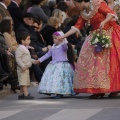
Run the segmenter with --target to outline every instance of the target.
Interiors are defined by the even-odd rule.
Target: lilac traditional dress
[[[47,53],[42,57],[38,60],[40,60],[40,62],[42,62],[48,58],[52,56],[52,61],[47,65],[49,66],[47,66],[40,83],[38,88],[38,92],[40,93],[44,93],[57,94],[65,95],[74,94],[73,87],[73,83],[74,71],[71,65],[68,61],[67,54],[67,50],[68,48],[67,43],[61,43],[61,44],[57,46],[54,44],[51,49],[50,49],[48,53]]]

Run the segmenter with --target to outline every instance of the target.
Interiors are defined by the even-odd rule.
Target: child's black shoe
[[[31,100],[35,98],[29,94],[26,96],[24,96],[24,100]]]
[[[18,98],[18,100],[23,100],[24,98],[24,93],[23,95],[19,95]]]

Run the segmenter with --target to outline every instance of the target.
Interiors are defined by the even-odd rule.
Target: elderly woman
[[[53,37],[52,36],[54,32],[56,32],[59,26],[60,20],[56,17],[50,17],[48,20],[46,27],[44,27],[41,31],[41,33],[47,45],[53,45]]]

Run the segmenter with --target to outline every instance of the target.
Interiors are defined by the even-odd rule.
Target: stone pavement
[[[89,94],[80,94],[76,96],[69,97],[65,97],[62,99],[54,99],[54,97],[42,95],[37,93],[37,86],[33,87],[32,86],[29,90],[31,94],[35,96],[35,100],[17,100],[17,94],[12,94],[0,100],[0,120],[120,120],[120,97],[119,97],[115,99],[108,99],[106,94],[105,99],[101,99],[93,100],[88,99]]]
[[[10,87],[11,86],[6,86],[8,87],[4,86],[3,90],[0,90],[0,99],[1,99],[9,95],[10,95],[11,92]]]
[[[12,93],[14,92],[12,90],[11,92],[11,87],[8,83],[7,86],[4,86],[3,90],[0,90],[0,99],[1,99],[11,94]],[[34,86],[36,86],[36,82],[31,82],[31,87]],[[17,93],[20,91],[16,90]]]

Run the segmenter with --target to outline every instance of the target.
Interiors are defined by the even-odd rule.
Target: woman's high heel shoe
[[[116,98],[119,92],[111,92],[108,96],[108,98]]]
[[[89,99],[93,99],[102,98],[104,97],[105,93],[101,93],[99,94],[94,94],[90,96],[89,95]]]

